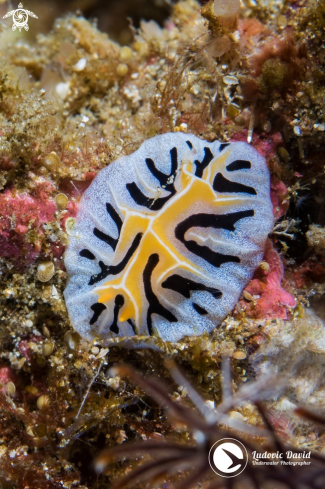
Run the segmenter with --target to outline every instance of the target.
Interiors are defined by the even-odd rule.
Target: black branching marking
[[[80,256],[83,257],[84,257],[90,260],[95,260],[95,256],[92,252],[87,249],[82,249],[79,253]]]
[[[165,197],[154,199],[149,198],[140,190],[135,182],[126,184],[126,187],[130,194],[133,199],[138,205],[147,207],[147,208],[155,211],[159,211],[164,205],[175,193],[175,192]]]
[[[136,334],[136,330],[135,325],[131,319],[128,319],[127,321],[131,326],[133,330],[134,334]]]
[[[206,291],[212,294],[213,298],[219,298],[222,296],[222,292],[219,290],[191,280],[183,277],[177,274],[174,274],[166,279],[162,284],[162,287],[165,288],[170,289],[179,293],[186,298],[190,298],[191,291]]]
[[[222,143],[219,148],[219,152],[223,151],[227,146],[229,146],[230,143]]]
[[[208,313],[208,311],[207,311],[202,307],[198,304],[193,302],[192,304],[194,309],[195,309],[197,313],[198,311],[198,314],[203,315],[207,315]]]
[[[191,150],[193,147],[193,146],[191,142],[190,141],[186,141],[186,143],[189,147]]]
[[[221,173],[218,173],[215,177],[213,184],[213,189],[218,192],[221,193],[245,193],[253,195],[257,195],[256,190],[252,187],[247,186],[239,183],[227,180]]]
[[[167,190],[172,191],[173,189],[173,185],[172,183],[168,183],[169,178],[173,175],[174,175],[177,169],[177,150],[175,146],[170,152],[172,166],[171,164],[171,174],[167,175],[156,168],[156,167],[152,159],[148,158],[145,159],[146,163],[149,170],[155,178],[159,181],[160,185],[164,187]]]
[[[142,237],[142,233],[138,233],[135,237],[131,245],[126,254],[120,263],[116,265],[112,265],[108,266],[101,261],[99,261],[99,265],[101,269],[100,273],[94,275],[90,278],[89,285],[93,285],[99,282],[105,278],[109,275],[116,275],[123,271],[132,257],[134,253],[138,247]]]
[[[226,167],[227,171],[235,171],[245,169],[250,169],[251,167],[251,162],[246,160],[236,160],[234,161]]]
[[[110,246],[111,246],[112,249],[115,250],[118,242],[118,239],[115,239],[101,231],[97,228],[94,228],[93,233],[96,237]]]
[[[211,151],[209,147],[204,147],[204,151],[205,155],[202,161],[201,162],[198,160],[194,160],[194,163],[196,166],[195,176],[202,178],[203,172],[205,168],[209,165],[214,156]]]
[[[109,275],[108,268],[110,268],[101,261],[99,261],[99,265],[101,269],[101,272],[97,274],[91,276],[90,280],[88,284],[89,285],[93,285],[99,282],[105,278]]]
[[[148,331],[151,336],[153,332],[152,325],[152,314],[157,314],[161,316],[170,322],[178,322],[178,320],[170,311],[163,307],[154,293],[152,289],[151,283],[151,279],[152,273],[154,269],[157,265],[159,261],[159,255],[156,253],[151,254],[146,265],[143,273],[143,277],[144,289],[147,300],[149,304],[147,315],[147,321]]]
[[[118,334],[119,332],[119,328],[117,324],[119,311],[124,304],[124,298],[122,295],[118,294],[115,298],[114,311],[114,317],[112,325],[111,324],[110,329],[113,333]]]
[[[171,164],[171,170],[170,174],[166,174],[157,169],[152,159],[146,157],[146,164],[149,170],[152,174],[159,182],[164,189],[170,192],[169,196],[158,198],[148,198],[139,188],[135,182],[126,184],[126,187],[130,195],[136,203],[136,204],[147,207],[149,209],[156,211],[160,210],[163,206],[176,192],[174,185],[174,180],[178,167],[177,152],[177,148],[175,147],[170,150]]]
[[[95,312],[89,322],[90,325],[93,325],[98,319],[100,315],[107,307],[103,304],[99,303],[95,303],[89,308]]]
[[[119,238],[115,239],[101,231],[98,228],[94,228],[93,233],[96,237],[107,244],[115,251]],[[121,228],[123,224],[123,223],[120,217],[114,208],[110,203],[106,203],[106,207],[108,214],[109,214],[116,225],[118,229],[118,234],[120,235]]]
[[[240,263],[239,257],[230,255],[226,255],[212,251],[209,247],[199,245],[193,240],[188,241],[185,239],[185,235],[188,230],[193,227],[199,227],[206,228],[211,227],[217,229],[223,229],[231,231],[235,231],[235,223],[241,219],[254,216],[254,210],[247,210],[222,215],[204,214],[194,214],[177,225],[175,229],[175,235],[178,240],[181,241],[188,250],[200,257],[215,267],[219,267],[224,263],[231,262]]]
[[[119,215],[114,208],[110,203],[106,203],[106,208],[108,213],[116,225],[118,229],[119,235],[123,224],[123,222]]]

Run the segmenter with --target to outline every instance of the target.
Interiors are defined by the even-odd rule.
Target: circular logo
[[[28,16],[26,11],[22,9],[18,9],[14,12],[13,16],[13,20],[16,26],[19,27],[24,27],[26,23],[27,25],[28,20]]]
[[[209,454],[209,463],[213,471],[220,476],[228,478],[237,476],[242,473],[246,466],[247,465],[248,457],[246,449],[242,443],[235,439],[229,438],[224,438],[215,443],[211,448]]]

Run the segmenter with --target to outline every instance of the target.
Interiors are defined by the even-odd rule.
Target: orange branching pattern
[[[175,178],[175,187],[178,191],[159,212],[153,215],[144,212],[140,213],[125,207],[120,209],[125,218],[118,245],[116,249],[114,262],[118,263],[120,257],[124,256],[135,236],[139,233],[143,234],[139,247],[121,277],[106,282],[95,289],[99,297],[98,302],[107,304],[111,301],[113,306],[115,297],[119,294],[123,295],[125,302],[119,317],[120,322],[133,318],[138,325],[143,308],[143,295],[139,286],[142,281],[142,274],[149,257],[153,251],[159,254],[160,260],[152,275],[152,281],[157,284],[161,284],[174,270],[179,269],[187,270],[204,280],[204,271],[193,261],[189,260],[177,250],[174,243],[168,238],[169,230],[173,230],[180,221],[180,217],[195,204],[208,212],[215,213],[220,205],[232,207],[236,203],[245,202],[246,199],[235,197],[231,194],[225,194],[217,196],[212,187],[213,180],[218,170],[224,169],[227,156],[227,152],[212,161],[209,167],[203,172],[203,178],[195,177],[195,165],[190,161],[183,163]]]

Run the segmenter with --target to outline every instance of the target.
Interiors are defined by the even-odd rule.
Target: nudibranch
[[[64,293],[69,314],[74,329],[85,339],[156,335],[165,341],[177,341],[186,335],[199,335],[213,330],[231,312],[244,288],[262,259],[266,240],[273,223],[272,207],[270,197],[270,179],[265,160],[258,152],[246,143],[238,142],[233,143],[207,142],[193,135],[178,132],[160,135],[148,140],[133,154],[119,159],[100,171],[81,199],[73,234],[65,254],[65,265],[69,275],[68,285]]]

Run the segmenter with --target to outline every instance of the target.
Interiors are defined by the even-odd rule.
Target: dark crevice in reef
[[[317,195],[320,190],[317,184],[310,187],[299,191],[297,198],[292,198],[290,202],[289,208],[285,216],[277,222],[295,220],[294,238],[292,239],[283,235],[280,236],[280,240],[285,243],[288,248],[286,252],[287,257],[299,260],[303,260],[307,258],[309,251],[306,234],[309,229],[310,223],[322,225],[321,213],[319,211],[320,207],[316,201],[323,198]]]

